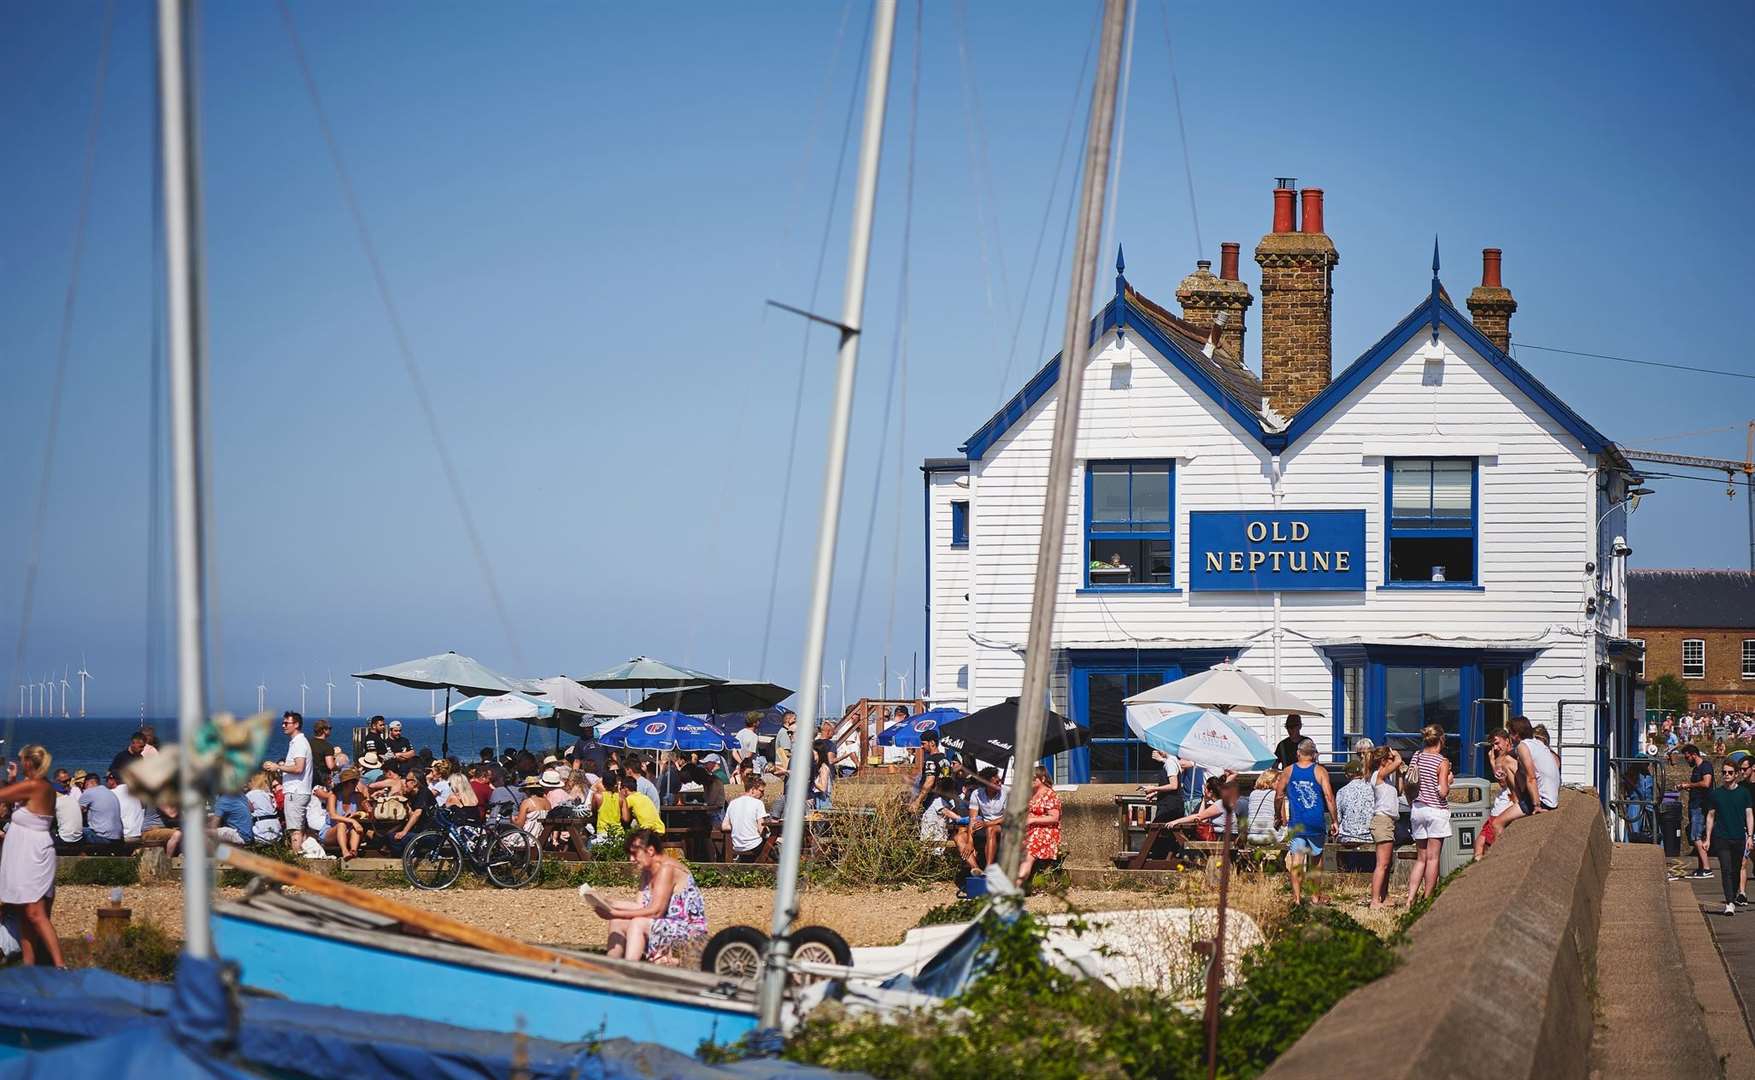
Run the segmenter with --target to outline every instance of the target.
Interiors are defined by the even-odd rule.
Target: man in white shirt
[[[763,799],[764,783],[758,774],[745,784],[745,793],[730,802],[725,809],[724,822],[727,830],[731,861],[741,863],[752,863],[761,861],[765,858],[768,846],[765,826],[767,814]]]
[[[985,867],[996,862],[1007,797],[1008,787],[1001,785],[998,768],[986,767],[977,774],[977,781],[970,789],[971,836],[978,843],[985,842]]]
[[[264,762],[263,770],[282,775],[283,814],[287,839],[293,851],[298,851],[304,838],[308,808],[312,798],[313,762],[309,741],[302,732],[303,718],[298,712],[290,710],[283,714],[282,727],[289,740],[286,756],[281,762]]]
[[[79,782],[70,782],[64,785],[58,785],[55,803],[56,837],[61,845],[77,845],[83,838],[84,822],[79,800],[80,788]]]
[[[107,783],[116,797],[120,810],[123,837],[124,841],[139,840],[144,827],[145,813],[144,806],[125,784],[112,774],[108,779]]]

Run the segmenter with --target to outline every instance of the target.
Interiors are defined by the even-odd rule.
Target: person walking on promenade
[[[1735,915],[1742,868],[1750,849],[1751,837],[1755,835],[1755,802],[1748,787],[1741,783],[1741,770],[1736,764],[1727,762],[1722,767],[1722,782],[1707,793],[1705,833],[1708,848],[1717,859],[1724,901],[1723,915]]]
[[[1333,789],[1326,770],[1317,764],[1317,750],[1313,740],[1304,737],[1296,745],[1296,764],[1282,770],[1276,784],[1276,794],[1286,800],[1289,842],[1286,856],[1294,906],[1303,903],[1302,882],[1307,864],[1320,862],[1323,847],[1330,833],[1338,831],[1338,814]]]

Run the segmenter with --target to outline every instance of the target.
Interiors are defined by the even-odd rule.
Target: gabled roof
[[[1092,319],[1087,346],[1117,327],[1141,337],[1256,438],[1263,434],[1260,383],[1251,371],[1222,351],[1209,358],[1204,354],[1205,334],[1137,292],[1119,274],[1117,295]],[[1057,383],[1062,355],[1056,354],[1028,383],[960,447],[971,461],[978,460]]]
[[[1203,333],[1134,290],[1119,273],[1116,296],[1092,319],[1087,346],[1118,326],[1146,341],[1270,451],[1278,452],[1295,443],[1348,395],[1401,350],[1417,333],[1434,333],[1440,326],[1449,329],[1574,437],[1592,454],[1608,454],[1621,462],[1619,449],[1506,353],[1502,352],[1453,306],[1437,277],[1428,296],[1291,418],[1283,430],[1264,416],[1260,380],[1239,361],[1222,352],[1206,357]],[[1059,378],[1059,353],[959,448],[970,461],[978,460],[1050,390]]]
[[[1328,386],[1297,412],[1281,436],[1284,446],[1293,444],[1339,404],[1348,395],[1401,350],[1420,332],[1432,333],[1439,325],[1453,332],[1573,436],[1591,453],[1613,452],[1613,444],[1549,390],[1538,379],[1485,337],[1468,318],[1456,310],[1435,278],[1433,291],[1380,340],[1337,376]]]
[[[1629,625],[1636,628],[1726,629],[1755,630],[1755,572],[1717,569],[1656,569],[1630,571],[1628,575],[1628,601]]]

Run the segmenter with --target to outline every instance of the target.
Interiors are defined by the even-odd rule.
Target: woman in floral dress
[[[1051,862],[1059,856],[1061,803],[1053,787],[1046,768],[1039,765],[1033,771],[1032,787],[1027,813],[1025,839],[1025,856],[1020,866],[1019,884],[1027,884],[1039,862]]]
[[[592,904],[599,915],[609,922],[607,945],[609,957],[637,960],[674,959],[679,949],[706,940],[707,926],[704,898],[687,867],[661,852],[659,835],[651,829],[637,829],[626,838],[625,850],[640,872],[640,892],[636,902],[606,903],[599,901]]]

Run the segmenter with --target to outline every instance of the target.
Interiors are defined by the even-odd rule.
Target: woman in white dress
[[[56,793],[47,780],[52,759],[50,753],[40,745],[27,745],[18,754],[21,779],[0,788],[0,804],[16,804],[0,853],[0,904],[19,915],[19,937],[25,965],[44,963],[65,967],[57,935],[51,922],[56,864],[53,830]]]

